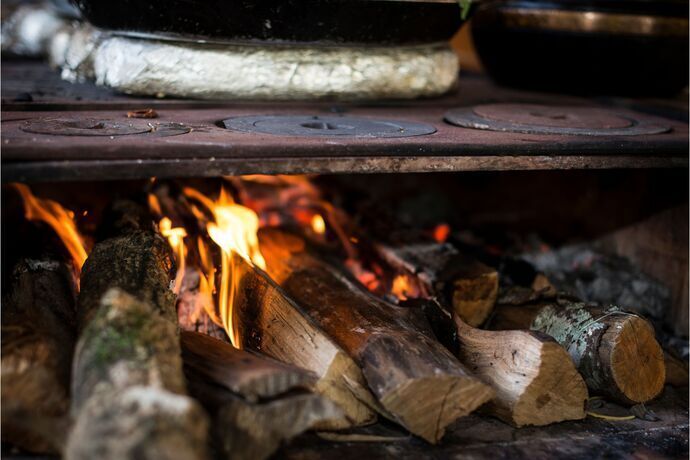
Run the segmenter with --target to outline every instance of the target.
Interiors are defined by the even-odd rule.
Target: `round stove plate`
[[[551,106],[531,104],[486,104],[473,107],[451,109],[444,116],[445,121],[456,126],[484,130],[530,134],[578,135],[587,136],[628,136],[658,134],[668,132],[671,127],[604,108],[573,106]]]
[[[223,120],[223,124],[226,128],[243,132],[287,136],[310,137],[337,137],[360,138],[400,138],[427,135],[435,133],[437,128],[428,124],[395,120],[374,119],[344,116],[317,116],[284,115],[280,116],[257,116],[235,117]]]

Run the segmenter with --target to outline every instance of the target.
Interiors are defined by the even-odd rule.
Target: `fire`
[[[164,216],[159,223],[159,229],[162,235],[167,238],[169,243],[175,254],[177,265],[177,271],[173,291],[175,294],[179,294],[185,270],[186,249],[184,243],[184,237],[188,236],[185,229],[181,227],[172,227],[172,221],[168,218]]]
[[[74,213],[66,209],[56,202],[48,199],[41,199],[35,196],[27,185],[15,183],[13,186],[20,194],[24,203],[25,216],[28,220],[37,221],[41,221],[47,224],[55,231],[70,254],[75,268],[79,273],[87,257],[87,251],[83,240],[77,229],[74,219]]]
[[[326,230],[326,225],[324,220],[322,216],[318,214],[317,214],[313,216],[311,220],[311,224],[312,230],[316,233],[320,235],[324,234]]]
[[[398,274],[393,280],[391,289],[391,293],[400,300],[406,300],[409,298],[415,298],[420,297],[421,293],[418,285],[413,278],[406,274]]]
[[[213,215],[213,221],[209,221],[206,225],[206,229],[210,237],[221,249],[221,274],[218,307],[222,324],[236,348],[240,348],[239,339],[239,331],[233,317],[233,305],[238,285],[238,279],[232,277],[234,270],[232,253],[235,253],[250,263],[262,269],[266,268],[265,261],[260,251],[258,239],[259,219],[257,214],[250,209],[236,203],[225,189],[221,189],[218,199],[214,201],[193,188],[184,188],[183,192],[189,198],[195,200],[205,207]]]

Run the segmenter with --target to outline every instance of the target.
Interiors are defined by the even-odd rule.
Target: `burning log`
[[[135,455],[141,458],[206,458],[207,423],[205,414],[196,402],[186,396],[178,336],[174,296],[170,290],[173,263],[167,243],[151,229],[146,218],[131,218],[138,215],[128,211],[133,206],[119,206],[123,218],[113,217],[105,220],[114,223],[109,234],[113,236],[96,244],[82,269],[81,288],[78,303],[78,314],[81,332],[74,358],[71,413],[75,421],[66,449],[66,457],[74,459],[101,458],[130,458]]]
[[[4,299],[2,311],[2,368],[1,372],[2,406],[2,440],[28,451],[38,453],[58,453],[65,444],[64,433],[61,427],[69,407],[69,379],[75,336],[74,283],[70,268],[55,259],[23,260],[15,267],[10,295]]]
[[[489,316],[494,306],[498,292],[498,273],[492,268],[471,257],[464,255],[448,243],[423,242],[410,244],[394,245],[377,244],[377,251],[385,261],[400,271],[414,275],[423,283],[426,294],[438,296],[444,303],[452,305],[454,312],[468,324],[474,327],[481,325]]]
[[[417,329],[408,318],[408,309],[396,307],[377,298],[359,287],[334,266],[311,255],[302,240],[275,229],[260,232],[261,247],[271,277],[308,312],[309,317],[352,356],[362,368],[367,382],[381,404],[394,419],[413,433],[432,443],[439,442],[448,424],[469,413],[492,397],[492,390],[475,378],[441,345]]]
[[[581,419],[585,417],[585,404],[588,397],[587,388],[567,352],[551,338],[539,332],[523,330],[505,331],[487,331],[473,328],[457,317],[455,317],[460,345],[459,359],[479,378],[496,390],[496,397],[484,407],[489,413],[516,426],[535,425],[539,426],[566,420]]]
[[[501,306],[496,309],[491,325],[491,329],[532,329],[550,335],[567,350],[592,393],[604,395],[626,404],[644,403],[656,397],[664,387],[665,369],[662,349],[656,340],[652,326],[641,317],[612,308],[604,309],[560,298],[555,302],[518,306]]]
[[[200,290],[200,275],[198,270],[194,269],[186,269],[177,302],[177,314],[180,329],[185,331],[200,332],[215,338],[229,343],[230,341],[225,330],[210,317],[204,305],[212,306],[213,300],[205,293]]]
[[[294,302],[264,273],[250,264],[237,254],[233,254],[231,262],[233,266],[233,276],[238,283],[234,305],[240,333],[240,341],[245,348],[257,350],[278,360],[310,371],[317,375],[316,391],[335,402],[344,411],[345,417],[322,424],[321,429],[338,429],[372,423],[377,419],[373,408],[377,406],[376,401],[367,388],[361,370],[355,363],[308,315],[302,308]]]
[[[311,392],[319,378],[313,373],[248,352],[236,349],[229,344],[198,333],[182,332],[181,338],[185,371],[192,393],[205,404],[214,418],[214,433],[218,444],[228,459],[264,459],[270,456],[284,443],[304,431],[342,419],[343,414],[336,404],[320,395]]]

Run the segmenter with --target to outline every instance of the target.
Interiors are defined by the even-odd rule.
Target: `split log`
[[[177,329],[175,297],[171,291],[173,260],[167,243],[153,230],[145,216],[137,218],[136,206],[120,206],[121,216],[104,220],[113,224],[108,234],[113,236],[96,244],[83,267],[77,313],[81,332],[74,358],[71,410],[75,423],[69,437],[65,455],[67,459],[174,458],[197,459],[206,457],[207,422],[205,413],[197,403],[186,395]]]
[[[255,350],[281,361],[311,371],[318,376],[315,390],[333,401],[343,410],[345,418],[320,425],[320,429],[338,429],[373,423],[376,419],[377,402],[368,389],[361,370],[351,358],[313,321],[302,307],[289,298],[284,291],[264,273],[234,253],[231,261],[233,268],[233,277],[238,283],[234,301],[234,314],[240,333],[239,341],[244,348]]]
[[[74,360],[71,412],[75,420],[65,451],[66,459],[123,459],[128,458],[157,459],[195,459],[206,458],[208,422],[202,408],[192,399],[186,396],[179,345],[175,324],[162,315],[160,309],[133,297],[119,289],[109,289],[103,297],[100,305],[83,331],[77,345]]]
[[[236,349],[229,344],[198,333],[182,332],[181,339],[185,372],[192,393],[207,407],[213,418],[213,430],[217,443],[227,459],[265,459],[274,453],[281,445],[305,431],[341,419],[343,414],[336,404],[322,396],[311,392],[319,379],[315,374],[250,352]]]
[[[408,311],[378,299],[349,279],[342,270],[308,253],[304,240],[274,229],[266,229],[259,234],[262,251],[271,277],[308,312],[309,317],[352,356],[362,368],[369,386],[387,412],[399,423],[413,433],[432,443],[440,441],[448,424],[469,413],[492,397],[492,390],[475,378],[440,344],[415,328],[413,322],[407,319]]]
[[[56,259],[22,260],[15,268],[10,292],[3,302],[2,315],[2,359],[1,372],[2,416],[2,440],[29,452],[48,454],[59,453],[64,446],[66,433],[62,430],[69,406],[69,385],[71,364],[75,338],[75,285],[71,269]]]
[[[459,358],[476,376],[494,389],[497,395],[485,407],[489,413],[518,427],[528,425],[540,426],[562,421],[585,418],[585,404],[588,397],[587,388],[566,350],[548,336],[540,332],[524,330],[504,331],[487,331],[474,328],[455,316],[460,344]]]
[[[555,302],[518,306],[497,306],[491,325],[491,329],[530,329],[540,331],[550,335],[568,351],[592,393],[606,396],[616,401],[627,404],[644,403],[656,397],[664,387],[665,369],[662,349],[656,340],[652,326],[641,317],[618,310],[614,307],[606,309],[589,306],[583,303],[560,298]]]
[[[494,306],[498,292],[498,274],[496,270],[469,256],[462,254],[454,247],[447,243],[424,242],[408,244],[376,244],[376,250],[385,261],[398,270],[416,276],[424,285],[426,294],[436,296],[445,304],[453,306],[454,312],[468,324],[475,327],[481,325],[489,316]]]

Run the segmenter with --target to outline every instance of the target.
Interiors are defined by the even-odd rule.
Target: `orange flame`
[[[41,221],[47,224],[55,231],[70,254],[77,272],[80,272],[83,265],[87,258],[87,252],[82,238],[77,229],[74,219],[74,213],[64,208],[58,203],[52,200],[46,199],[41,199],[33,195],[29,187],[23,184],[14,183],[13,186],[20,194],[24,203],[25,216],[28,220],[37,221]]]
[[[189,198],[197,201],[209,210],[213,216],[213,221],[207,223],[206,228],[210,237],[221,248],[221,274],[219,298],[219,311],[222,324],[235,347],[240,348],[238,328],[233,316],[233,305],[237,290],[239,280],[232,277],[234,270],[232,254],[235,253],[251,264],[263,269],[267,266],[259,248],[258,237],[259,219],[256,213],[250,209],[236,203],[223,187],[217,200],[212,200],[196,190],[188,187],[183,189],[183,193]]]
[[[398,274],[394,279],[392,284],[391,293],[395,296],[400,300],[406,300],[411,297],[418,297],[418,290],[415,286],[415,284],[410,278],[407,274]]]
[[[184,237],[188,236],[184,228],[180,227],[172,227],[172,222],[168,217],[163,217],[159,223],[159,229],[162,235],[167,238],[169,243],[175,254],[177,265],[177,271],[173,291],[175,294],[179,294],[184,276],[185,270],[186,248],[184,244]]]
[[[322,235],[325,233],[326,229],[326,224],[322,216],[318,214],[316,214],[312,217],[311,222],[311,226],[313,231],[317,234]]]

